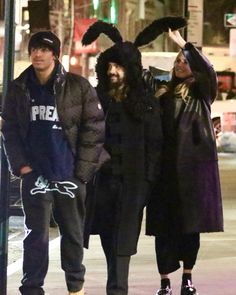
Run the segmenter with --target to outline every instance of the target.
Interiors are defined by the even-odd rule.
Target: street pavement
[[[201,247],[196,266],[193,273],[193,280],[198,290],[199,295],[236,295],[236,198],[235,194],[236,190],[236,154],[220,154],[219,157],[221,181],[223,198],[225,230],[224,233],[201,234]],[[159,278],[156,266],[154,248],[154,238],[144,235],[144,223],[143,225],[138,248],[138,253],[132,257],[130,268],[129,287],[129,295],[154,295],[159,286]],[[106,273],[106,268],[105,259],[97,236],[93,236],[90,243],[90,249],[85,251],[84,263],[86,267],[85,295],[105,295]],[[67,295],[65,284],[64,275],[60,267],[59,244],[60,240],[57,233],[57,229],[51,228],[50,256],[50,264],[48,274],[45,283],[45,293],[51,295]],[[22,260],[20,258],[14,261],[11,259],[8,269],[8,290],[7,295],[14,295],[19,294],[18,288],[22,274],[21,267]],[[181,270],[170,275],[174,295],[180,295]]]

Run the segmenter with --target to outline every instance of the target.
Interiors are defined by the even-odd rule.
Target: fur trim
[[[97,78],[99,83],[105,91],[109,91],[109,79],[107,73],[109,62],[114,62],[124,67],[126,72],[128,86],[132,89],[137,89],[138,85],[142,82],[142,73],[141,54],[139,50],[134,46],[132,42],[125,42],[117,43],[100,54],[97,60],[96,68]]]
[[[127,96],[123,101],[124,106],[128,112],[134,119],[141,120],[146,112],[147,107],[146,98],[146,93],[143,82],[142,78],[142,74],[141,53],[133,43],[128,41],[126,42],[117,43],[100,54],[97,60],[96,70],[98,81],[98,85],[99,93],[102,93],[101,98],[109,94],[110,88],[110,84],[107,72],[109,62],[113,62],[117,63],[125,68],[128,89]]]
[[[113,25],[109,23],[104,22],[99,20],[90,26],[84,35],[82,39],[82,44],[84,45],[88,45],[90,44],[98,38],[101,33],[102,33],[108,36],[114,43],[121,42],[122,42],[122,38],[120,33],[117,28]]]
[[[134,45],[138,47],[149,44],[151,42],[155,40],[158,36],[164,32],[168,32],[168,29],[175,30],[185,27],[187,24],[186,18],[169,16],[168,17],[164,17],[156,20],[154,21],[142,31],[139,33],[135,40]]]

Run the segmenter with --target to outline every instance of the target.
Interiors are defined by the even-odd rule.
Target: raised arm
[[[217,78],[216,73],[212,65],[206,57],[190,42],[186,42],[178,31],[171,31],[170,28],[168,34],[170,39],[178,45],[181,49],[185,57],[188,62],[196,82],[200,96],[211,103],[213,102],[216,96],[217,92]]]
[[[186,43],[187,43],[183,38],[179,32],[178,30],[173,31],[170,29],[169,28],[168,34],[169,38],[175,43],[182,49],[184,48]]]

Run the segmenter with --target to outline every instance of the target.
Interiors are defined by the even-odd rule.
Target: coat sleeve
[[[160,110],[160,106],[159,99],[153,98],[152,107],[152,112],[148,116],[145,125],[145,141],[146,161],[147,165],[146,166],[146,174],[147,180],[153,183],[158,181],[160,174],[161,162],[162,146],[163,138],[161,122]]]
[[[215,71],[213,67],[207,58],[195,47],[191,43],[187,42],[183,50],[183,53],[187,60],[193,73],[200,96],[201,97],[207,101],[208,103],[212,103],[216,97],[217,93],[217,76]]]
[[[144,69],[142,73],[142,78],[146,88],[149,90],[151,90],[151,92],[155,94],[156,92],[159,88],[164,82],[154,77],[150,70],[146,69]]]
[[[21,134],[20,127],[20,123],[18,120],[16,101],[16,95],[19,95],[19,91],[15,88],[13,81],[9,86],[4,102],[2,114],[2,127],[1,131],[4,149],[6,154],[9,167],[11,173],[17,176],[20,176],[20,168],[24,166],[29,165],[26,154],[25,148]]]
[[[78,155],[76,163],[76,176],[84,182],[90,181],[93,175],[98,168],[100,161],[105,161],[100,159],[104,156],[104,150],[103,146],[105,137],[105,124],[104,115],[101,104],[96,93],[95,89],[90,85],[88,81],[83,82],[82,97],[82,115],[80,123],[78,149],[77,153]]]

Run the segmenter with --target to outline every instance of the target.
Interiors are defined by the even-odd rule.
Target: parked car
[[[233,153],[236,152],[236,99],[229,99],[229,95],[227,93],[223,93],[226,95],[222,96],[222,100],[215,100],[211,107],[211,116],[217,141],[218,151],[223,152],[229,152]],[[162,80],[170,81],[170,76],[169,71],[164,69],[169,67],[163,64],[163,68],[151,66],[149,66],[149,69],[155,78]],[[147,59],[153,58],[153,55],[149,54],[143,55],[143,62],[147,61],[149,62],[151,61]],[[232,80],[235,76],[235,73],[227,73],[231,78],[230,83],[233,84]],[[172,60],[174,56],[170,55],[168,61]],[[217,73],[220,78],[225,77],[220,74],[222,73]],[[221,72],[225,75],[227,72]],[[161,59],[158,61],[163,62],[163,60]],[[236,96],[231,95],[234,98],[236,98]]]
[[[218,148],[220,152],[229,152],[233,153],[236,152],[236,99],[232,99],[228,100],[219,100],[221,101],[216,100],[212,105],[212,111],[211,115],[216,135]]]

